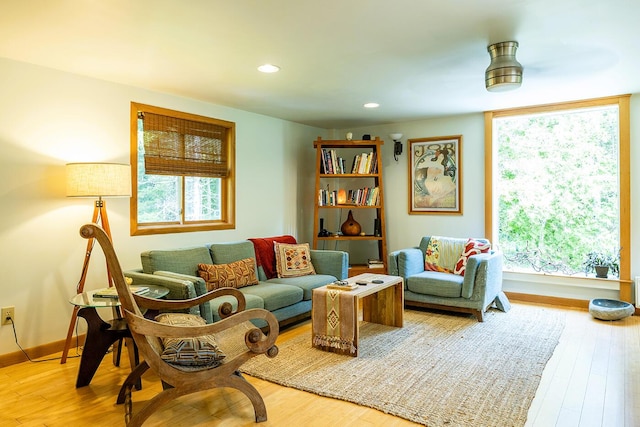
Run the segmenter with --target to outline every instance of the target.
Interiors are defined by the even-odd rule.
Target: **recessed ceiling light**
[[[378,108],[379,106],[379,104],[374,102],[368,102],[370,103],[365,103],[364,106],[366,108]]]
[[[280,69],[281,68],[277,66],[272,64],[264,64],[260,66],[259,65],[258,69],[260,72],[267,73],[274,73],[279,71]]]

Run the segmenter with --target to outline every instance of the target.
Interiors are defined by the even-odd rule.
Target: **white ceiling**
[[[339,129],[520,106],[640,92],[640,0],[211,0],[0,0],[0,57],[8,58],[111,81],[192,98],[328,129]],[[484,89],[484,72],[490,61],[486,48],[491,43],[510,40],[519,41],[517,58],[524,67],[523,87],[512,92],[490,93]],[[266,61],[281,66],[280,73],[260,74],[255,68]],[[361,106],[370,100],[382,104],[377,110],[366,110]]]

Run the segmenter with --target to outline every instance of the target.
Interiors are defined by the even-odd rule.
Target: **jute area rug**
[[[257,357],[244,364],[241,370],[246,374],[282,385],[366,406],[428,426],[521,426],[525,424],[528,409],[538,387],[543,369],[554,351],[564,327],[564,315],[560,312],[540,307],[514,304],[508,313],[489,310],[484,323],[478,323],[475,317],[426,311],[405,310],[403,329],[368,323],[362,323],[358,358],[331,353],[312,348],[310,332],[279,345],[280,351],[276,358]]]

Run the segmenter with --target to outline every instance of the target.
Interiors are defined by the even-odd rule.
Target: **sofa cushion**
[[[199,264],[198,274],[206,281],[208,291],[224,287],[232,287],[238,289],[245,286],[255,285],[259,284],[255,272],[255,262],[253,258],[248,258],[227,264]]]
[[[273,311],[296,303],[302,301],[303,297],[303,293],[302,289],[296,286],[287,285],[274,283],[260,282],[259,285],[242,288],[243,295],[253,295],[262,298],[264,305],[264,310]]]
[[[288,277],[296,277],[315,274],[315,271],[311,259],[310,249],[308,243],[298,244],[289,244],[274,242],[277,272],[279,278]]]
[[[406,278],[406,285],[407,289],[413,292],[421,294],[452,298],[461,297],[462,293],[462,288],[464,277],[459,275],[448,273],[426,271]]]
[[[452,273],[458,260],[466,245],[467,239],[442,237],[438,236],[431,236],[425,251],[425,270],[430,271],[445,272]]]
[[[263,238],[253,238],[247,239],[253,243],[255,250],[258,269],[262,269],[264,276],[261,280],[265,280],[277,277],[276,259],[275,254],[274,245],[276,242],[281,243],[296,244],[297,242],[293,236],[289,235],[284,235],[280,236]]]
[[[200,247],[186,248],[170,250],[156,250],[146,251],[141,254],[141,260],[144,273],[152,274],[156,271],[168,271],[176,273],[185,274],[198,277],[198,264],[212,264],[213,262],[208,249],[203,246]]]
[[[221,361],[225,358],[225,354],[220,350],[213,335],[204,335],[204,336],[184,338],[162,338],[164,349],[161,355],[162,360],[172,365],[179,367],[215,367],[221,364]],[[206,325],[205,320],[199,316],[191,314],[175,313],[165,313],[157,316],[155,320],[164,324],[179,326],[201,326]]]
[[[454,274],[458,274],[464,276],[469,256],[470,257],[482,253],[487,253],[491,250],[491,245],[489,241],[485,239],[477,239],[469,238],[462,253],[454,268]]]
[[[300,287],[303,291],[303,300],[310,301],[311,299],[313,289],[329,284],[337,280],[336,277],[329,275],[316,274],[314,275],[310,275],[292,278],[276,278],[268,280],[267,283],[280,283]]]

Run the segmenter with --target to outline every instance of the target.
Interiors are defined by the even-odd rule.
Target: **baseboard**
[[[589,300],[584,300],[540,295],[521,293],[505,292],[509,299],[517,301],[527,302],[560,306],[578,308],[588,310],[589,306]]]
[[[57,341],[30,348],[25,350],[29,357],[29,358],[21,351],[10,353],[0,355],[0,368],[28,361],[30,359],[34,360],[57,353],[62,352],[64,348],[66,339]],[[80,347],[84,344],[85,335],[84,334],[77,337],[77,342],[75,336],[69,354],[75,354],[76,341]]]
[[[516,301],[544,304],[576,308],[587,310],[589,309],[589,300],[583,300],[549,296],[538,295],[522,293],[505,292],[509,299]],[[635,306],[635,315],[640,315],[640,309]]]

